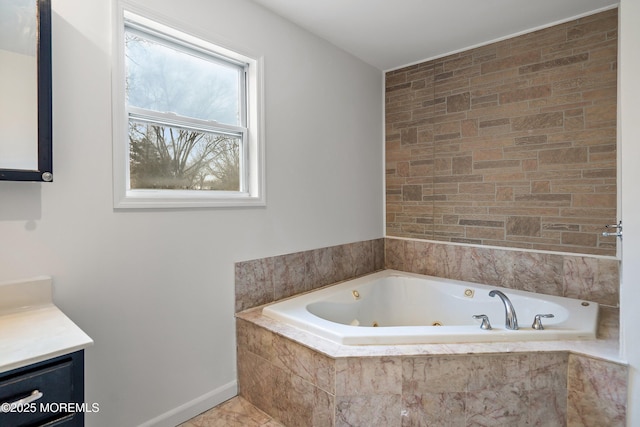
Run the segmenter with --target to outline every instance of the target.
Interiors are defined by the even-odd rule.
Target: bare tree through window
[[[197,190],[240,191],[240,172],[239,139],[234,137],[145,123],[131,122],[129,131],[130,147],[130,188],[147,189],[174,189]]]

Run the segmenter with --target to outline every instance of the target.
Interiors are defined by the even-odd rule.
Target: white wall
[[[0,182],[0,281],[50,274],[54,279],[54,300],[96,343],[86,353],[86,401],[100,403],[100,413],[87,415],[87,426],[172,425],[188,414],[233,393],[235,385],[234,262],[379,237],[383,237],[382,132],[382,73],[245,0],[139,0],[159,13],[184,22],[265,57],[267,162],[267,208],[250,209],[133,211],[117,212],[112,209],[110,52],[112,4],[110,0],[53,0],[54,183],[48,184]],[[204,405],[189,408],[188,404],[204,397]]]
[[[640,313],[638,306],[640,299],[640,170],[637,165],[640,158],[640,80],[640,57],[637,50],[640,43],[640,3],[636,0],[622,0],[620,7],[620,59],[619,106],[621,153],[621,177],[623,234],[622,257],[621,302],[621,329],[622,355],[630,364],[629,398],[627,406],[627,426],[640,427],[640,339],[639,341]]]

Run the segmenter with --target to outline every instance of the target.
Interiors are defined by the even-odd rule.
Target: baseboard
[[[146,422],[139,425],[138,427],[174,427],[219,404],[236,396],[238,391],[237,380],[231,382],[186,403],[168,411]]]

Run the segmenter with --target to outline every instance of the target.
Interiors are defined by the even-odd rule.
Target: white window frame
[[[263,58],[247,55],[234,48],[230,49],[215,41],[211,41],[211,36],[193,36],[199,32],[183,24],[178,24],[124,1],[116,1],[115,26],[113,45],[112,101],[113,125],[113,198],[114,208],[194,208],[260,206],[266,206],[265,187],[265,156],[263,106]],[[131,189],[129,183],[129,116],[144,117],[146,111],[132,108],[127,109],[125,91],[126,74],[124,45],[125,21],[133,22],[137,26],[161,33],[190,45],[243,64],[245,64],[246,80],[246,129],[241,162],[241,186],[243,191],[225,191],[153,189]],[[166,125],[180,125],[174,121],[176,116],[166,115]],[[160,119],[159,114],[154,112],[151,119],[156,123]],[[216,124],[217,129],[223,129],[224,125]],[[206,123],[202,122],[203,128],[206,129]]]

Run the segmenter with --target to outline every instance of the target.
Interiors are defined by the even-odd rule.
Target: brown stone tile
[[[401,134],[401,143],[404,144],[416,144],[417,142],[417,129],[415,128],[409,128],[407,129],[402,129]]]
[[[523,391],[530,390],[531,386],[530,370],[529,365],[529,354],[515,354],[513,355],[479,355],[469,358],[470,367],[468,387],[468,392],[487,390],[498,390],[503,387],[507,387]]]
[[[520,160],[497,160],[493,161],[482,161],[474,162],[473,165],[474,170],[483,169],[499,169],[520,168],[521,164]]]
[[[477,136],[478,134],[478,121],[475,119],[471,119],[467,120],[462,120],[461,123],[461,136],[464,137],[470,137]]]
[[[488,227],[497,227],[501,228],[504,227],[504,221],[479,220],[469,219],[460,219],[458,222],[459,225],[471,226]]]
[[[461,126],[459,121],[448,121],[450,122],[434,123],[433,129],[434,133],[442,135],[443,134],[459,134]]]
[[[466,92],[447,97],[446,101],[447,107],[447,113],[457,112],[461,111],[465,111],[470,109],[470,92]]]
[[[308,280],[312,283],[311,288],[314,289],[324,286],[335,281],[334,278],[333,261],[331,255],[331,248],[320,248],[314,250],[309,254],[308,263],[308,269],[307,273],[310,276]]]
[[[586,247],[595,247],[597,243],[597,235],[594,233],[562,232],[561,244],[566,245],[572,245]]]
[[[402,426],[435,426],[466,427],[466,422],[465,410],[466,402],[466,393],[462,392],[438,393],[426,392],[419,394],[403,394],[402,407],[402,412],[403,416],[402,421]]]
[[[516,145],[533,145],[546,144],[548,139],[547,135],[536,135],[538,136],[533,136],[515,137],[514,141]]]
[[[402,365],[401,358],[397,357],[384,357],[382,358],[348,358],[336,360],[335,375],[335,396],[368,395],[376,394],[381,395],[385,394],[398,395],[402,392]]]
[[[273,395],[272,390],[274,382],[274,377],[277,373],[275,368],[266,360],[246,350],[239,349],[237,354],[238,364],[238,383],[239,395],[266,413],[273,414]]]
[[[569,358],[568,377],[568,396],[567,425],[571,427],[586,426],[597,426],[604,425],[612,427],[625,426],[626,414],[626,404],[628,367],[609,362],[572,354]]]
[[[384,90],[388,93],[400,91],[405,89],[409,89],[411,86],[411,84],[409,83],[401,83],[403,84],[399,84],[391,86],[387,86]]]
[[[385,241],[385,268],[390,269],[404,270],[405,258],[405,250],[404,252],[405,240],[392,239],[388,238]]]
[[[439,134],[434,134],[434,142],[439,142],[460,139],[461,135],[460,136],[460,132],[451,132],[453,133]]]
[[[619,306],[619,261],[614,259],[604,259],[582,256],[565,256],[563,264],[563,277],[564,295],[571,298],[584,299],[590,300],[602,304],[613,306]]]
[[[496,200],[499,201],[513,201],[513,194],[514,190],[513,187],[498,187],[496,190]]]
[[[543,223],[542,226],[542,230],[547,231],[572,231],[576,232],[579,231],[579,225],[575,224],[559,223]]]
[[[280,427],[284,427],[283,425],[271,419],[268,415],[261,411],[244,399],[240,397],[235,397],[203,413],[183,424],[178,427],[261,427],[265,426]]]
[[[534,193],[550,193],[551,191],[551,185],[550,181],[533,181],[531,184],[531,192]]]
[[[403,201],[422,201],[422,185],[403,185],[402,187]]]
[[[537,353],[530,353],[529,357],[531,381],[531,389],[545,391],[548,393],[557,393],[566,400],[568,360],[569,356],[566,352],[541,352]],[[566,410],[566,401],[565,403],[565,412]]]
[[[541,230],[541,218],[539,217],[511,216],[507,218],[506,226],[507,230],[507,235],[530,236],[540,236]]]
[[[473,151],[473,161],[500,160],[504,158],[504,151],[499,148],[494,148],[490,149],[482,149]]]
[[[344,245],[350,254],[347,261],[351,263],[351,268],[349,272],[349,276],[342,278],[341,280],[346,278],[355,277],[370,273],[376,270],[376,265],[375,254],[373,242],[369,240],[370,241],[360,241]]]
[[[470,357],[462,356],[416,356],[414,357],[405,357],[402,361],[402,394],[408,396],[415,396],[427,393],[462,393],[467,391],[469,378],[472,367]]]
[[[531,87],[523,89],[518,89],[500,94],[500,103],[503,104],[547,97],[551,95],[551,89],[550,85],[542,85],[540,86]]]
[[[250,352],[267,360],[273,360],[273,334],[261,328],[250,322],[236,318],[236,327],[237,347]]]
[[[432,179],[435,184],[445,183],[468,182],[483,182],[483,176],[481,175],[469,174],[471,175],[465,175],[443,176],[437,176]]]
[[[567,30],[567,39],[571,40],[579,38],[584,38],[595,33],[604,33],[617,28],[617,9],[606,11],[601,14],[598,14],[598,19],[594,19],[594,17],[587,17],[579,20]]]
[[[510,119],[508,118],[501,118],[497,119],[481,121],[479,123],[479,128],[484,128],[500,126],[510,125]]]
[[[519,54],[486,62],[483,63],[481,67],[481,74],[486,74],[511,68],[519,68],[523,63],[527,64],[536,62],[540,60],[540,51],[534,51],[532,52],[526,52]]]
[[[461,194],[465,193],[478,194],[495,194],[496,190],[496,184],[492,182],[488,183],[462,183],[458,185],[458,190]]]
[[[274,293],[273,300],[278,300],[300,293],[307,291],[311,289],[311,284],[307,282],[308,275],[307,262],[307,253],[299,252],[290,254],[279,256],[273,258],[274,265],[273,278]]]
[[[542,150],[539,154],[539,159],[540,164],[560,164],[583,163],[588,161],[588,149],[585,147],[576,147],[578,148],[573,148],[550,150]]]
[[[465,407],[467,425],[476,426],[523,426],[528,424],[529,393],[515,388],[506,387],[501,390],[481,390],[467,393],[466,409]]]
[[[565,118],[565,122],[564,124],[565,130],[569,131],[580,130],[585,128],[585,120],[583,116],[579,116],[577,117],[571,117]]]
[[[276,420],[287,426],[333,426],[334,414],[334,396],[314,386],[310,383],[296,376],[276,369],[273,387],[269,391],[273,396],[273,410],[269,413]]]
[[[539,164],[538,159],[522,159],[522,168],[523,172],[527,172],[527,177],[531,180],[539,179],[545,176],[536,176],[545,172],[539,172]]]
[[[532,64],[524,66],[519,69],[520,74],[524,74],[537,72],[549,69],[558,67],[562,67],[573,64],[586,61],[590,58],[588,53],[582,53],[580,54],[566,57],[562,58],[558,58],[540,63]]]
[[[614,206],[617,200],[617,195],[614,193],[597,193],[595,194],[575,194],[573,206],[578,207],[590,207],[594,208],[601,207],[605,208],[609,207]]]
[[[529,407],[528,408],[528,425],[539,426],[566,426],[567,414],[567,400],[566,385],[559,389],[535,390],[528,392]]]
[[[588,219],[594,223],[615,219],[616,139],[616,88],[617,34],[614,23],[617,11],[605,11],[600,13],[436,60],[394,71],[388,77],[393,86],[410,82],[412,87],[396,90],[399,96],[387,97],[387,168],[396,172],[387,182],[387,234],[428,239],[593,254],[615,255],[615,241],[587,238],[586,234],[597,233],[576,220]],[[426,202],[443,215],[460,215],[459,209],[470,205],[485,208],[488,221],[503,221],[506,216],[540,216],[541,224],[559,224],[542,228],[539,235],[511,234],[505,223],[503,238],[484,230],[471,230],[472,237],[455,228],[451,221],[443,222],[441,215],[398,213],[388,208],[402,201],[401,185],[422,185],[422,199],[405,196],[405,207]],[[494,200],[486,193],[472,191],[488,187],[472,187],[468,183],[495,184]],[[412,149],[408,159],[399,144],[403,129]],[[417,129],[416,145],[408,133],[411,128]],[[613,184],[614,191],[595,188]],[[409,162],[409,171],[406,165],[398,166],[397,161]]]
[[[540,129],[545,129],[563,126],[563,114],[560,112],[556,112],[552,113],[543,113],[513,118],[511,121],[512,129],[516,131],[526,131]]]
[[[380,270],[385,269],[385,246],[386,238],[380,238],[372,241],[371,242],[373,253],[373,271],[377,271]]]
[[[597,339],[619,339],[620,320],[619,315],[620,310],[616,307],[610,307],[602,305],[599,308]]]
[[[382,395],[360,395],[336,397],[335,416],[335,427],[363,426],[373,426],[400,427],[402,424],[401,414],[402,402],[401,395],[395,395],[386,394]]]
[[[274,295],[274,290],[272,278],[273,274],[273,258],[266,258],[256,260],[241,262],[235,264],[235,279],[236,301],[235,307],[237,312],[269,302],[273,301]]]
[[[533,202],[540,205],[547,203],[551,204],[570,205],[572,198],[570,194],[524,194],[520,195],[515,195],[515,202]]]
[[[615,178],[616,176],[616,169],[614,168],[607,168],[605,169],[586,171],[584,173],[584,177],[587,178]]]
[[[429,274],[427,271],[427,264],[428,260],[427,258],[431,245],[427,242],[411,240],[404,241],[404,266],[403,270],[423,274]]]
[[[295,375],[321,389],[331,394],[335,394],[335,378],[336,372],[334,360],[315,351],[299,344],[286,338],[276,335],[273,339],[273,348],[271,352],[271,361],[273,365],[280,368],[284,371]]]

